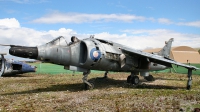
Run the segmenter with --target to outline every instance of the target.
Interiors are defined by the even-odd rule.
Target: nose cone
[[[38,55],[38,48],[36,47],[31,47],[17,46],[11,46],[11,48],[9,50],[9,54],[11,54],[11,55],[24,58],[37,59]]]
[[[38,68],[36,66],[32,66],[27,64],[27,65],[24,64],[22,68],[22,72],[26,73],[29,72],[36,72],[36,68]]]

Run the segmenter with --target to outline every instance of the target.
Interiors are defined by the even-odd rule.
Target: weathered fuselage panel
[[[85,70],[90,69],[97,70],[118,71],[127,71],[148,70],[153,67],[156,71],[156,67],[160,65],[154,66],[148,62],[148,59],[144,58],[140,58],[136,55],[132,55],[122,52],[121,48],[123,48],[123,46],[119,44],[117,44],[99,39],[90,38],[69,44],[67,44],[63,38],[64,37],[60,37],[42,46],[38,47],[39,54],[38,58],[41,60],[57,64],[64,65],[66,69],[70,69],[70,66],[79,67],[85,69]]]

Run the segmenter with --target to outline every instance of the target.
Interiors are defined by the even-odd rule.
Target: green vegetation
[[[52,64],[50,63],[28,63],[37,67],[37,72],[35,73],[46,74],[61,74],[72,73],[72,71],[66,70],[65,71],[64,66]]]
[[[178,73],[187,74],[188,72],[188,70],[183,67],[173,65],[173,69],[174,67],[173,71],[175,68],[175,71],[173,72]],[[197,71],[193,71],[192,73],[198,75],[200,75],[200,70],[195,70]],[[200,68],[200,64],[191,64],[191,66],[197,66],[195,67]]]
[[[180,66],[173,65],[173,68],[163,70],[159,71],[154,71],[157,73],[174,73],[187,74],[188,72],[189,71],[185,68]],[[200,69],[195,71],[193,69],[192,74],[199,75],[200,75]],[[200,64],[191,64],[191,66],[197,66],[195,67],[200,68]]]
[[[73,74],[73,71],[68,70],[64,69],[64,66],[52,64],[50,63],[28,63],[37,67],[37,69],[36,73],[41,74]],[[101,71],[93,71],[93,73],[104,73]],[[77,72],[75,73],[77,74],[81,74],[83,73]]]
[[[44,111],[54,112],[57,111],[59,112],[64,111],[68,112],[71,111],[96,111],[125,112],[129,111],[134,112],[143,111],[147,112],[166,111],[177,111],[181,110],[186,111],[192,111],[196,108],[200,108],[200,76],[196,75],[193,75],[193,83],[192,90],[186,90],[185,88],[187,80],[187,76],[183,74],[165,73],[151,74],[155,77],[156,81],[152,82],[148,82],[141,78],[141,84],[137,86],[132,85],[125,83],[127,77],[130,73],[109,73],[108,79],[96,78],[104,76],[101,74],[93,74],[89,75],[89,80],[95,84],[95,89],[87,91],[83,90],[82,75],[76,74],[73,76],[70,74],[61,74],[55,75],[39,74],[27,74],[19,75],[16,77],[5,77],[0,79],[0,111],[5,112],[9,111],[10,112],[35,111],[39,112]]]
[[[37,68],[37,72],[35,73],[46,74],[67,74],[65,73],[69,74],[73,74],[73,72],[68,70],[65,70],[63,66],[59,65],[52,64],[48,63],[30,63],[31,65],[35,65]],[[158,73],[162,72],[160,73],[176,73],[187,74],[187,72],[188,72],[186,68],[178,66],[173,65],[173,68],[160,71],[155,71],[157,72],[155,73],[159,72]],[[200,70],[195,70],[197,71],[193,71],[193,74],[200,75]],[[195,67],[200,68],[200,64],[191,64],[193,66],[197,66]],[[91,71],[94,73],[102,73],[102,74],[105,72],[99,71]],[[76,74],[79,73],[77,74],[81,74],[83,73],[76,72]]]

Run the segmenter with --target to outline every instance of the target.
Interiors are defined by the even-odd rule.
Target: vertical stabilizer
[[[158,55],[160,55],[166,58],[169,58],[171,49],[171,46],[174,39],[172,38],[167,42],[165,42],[165,47],[164,45],[163,49],[161,49],[158,53]]]

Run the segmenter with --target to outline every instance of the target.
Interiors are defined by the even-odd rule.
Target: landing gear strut
[[[94,88],[94,85],[92,83],[88,82],[87,78],[88,76],[91,72],[89,69],[88,71],[84,72],[83,73],[83,78],[82,79],[85,86],[85,90],[89,90]]]
[[[135,74],[137,73],[131,73],[131,75],[127,77],[127,83],[132,83],[130,84],[138,85],[140,81],[139,82],[139,77]]]
[[[190,90],[191,89],[192,81],[192,70],[190,69],[188,69],[188,77],[187,86],[187,90]]]
[[[107,73],[108,75],[108,71],[106,71],[103,78],[108,78]]]

